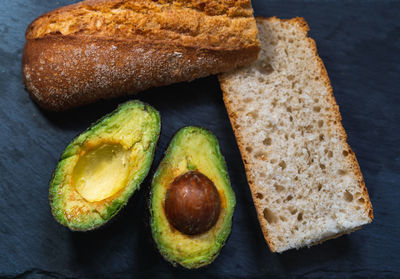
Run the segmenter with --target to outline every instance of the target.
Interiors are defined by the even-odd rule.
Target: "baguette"
[[[260,49],[260,43],[257,37],[257,29],[250,0],[229,1],[161,0],[156,1],[146,0],[88,0],[54,10],[39,17],[28,26],[22,64],[24,82],[32,98],[43,108],[57,111],[67,109],[103,99],[136,93],[151,87],[192,80],[197,78],[230,70],[250,63],[256,59]]]
[[[309,28],[304,18],[296,18],[289,20],[282,20],[275,18],[258,18],[257,22],[262,49],[258,60],[250,66],[219,76],[224,100],[244,163],[248,180],[262,230],[271,251],[280,252],[293,248],[308,246],[351,232],[372,221],[373,213],[368,193],[356,157],[347,142],[347,138],[326,70],[317,52],[315,42],[307,36]]]

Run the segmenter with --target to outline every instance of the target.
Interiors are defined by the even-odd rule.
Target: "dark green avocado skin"
[[[137,189],[148,174],[153,158],[161,127],[160,115],[154,108],[135,99],[122,104],[115,110],[97,121],[70,143],[62,154],[50,181],[49,196],[51,211],[56,221],[74,231],[86,231],[95,229],[105,224],[117,214]],[[99,142],[110,143],[117,142],[125,146],[129,152],[140,152],[141,159],[138,165],[129,172],[129,177],[123,189],[113,196],[101,202],[89,202],[79,195],[71,181],[72,173],[77,161],[77,157],[88,145]],[[136,148],[138,144],[143,148]]]
[[[161,255],[174,266],[178,265],[188,269],[194,269],[211,264],[220,252],[230,234],[234,209],[236,202],[235,195],[231,187],[225,160],[220,150],[218,141],[212,132],[198,127],[190,126],[180,129],[173,138],[162,161],[154,174],[151,187],[149,208],[150,214],[150,223],[152,235],[157,248]],[[199,235],[187,236],[172,227],[165,215],[164,206],[166,190],[175,177],[192,170],[197,171],[207,176],[215,185],[220,195],[223,206],[218,221],[209,231]]]

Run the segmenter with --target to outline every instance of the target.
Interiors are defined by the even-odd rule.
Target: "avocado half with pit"
[[[235,196],[231,187],[225,161],[221,153],[217,139],[210,131],[196,127],[185,127],[174,136],[159,167],[154,175],[151,188],[150,206],[151,230],[157,247],[163,257],[174,265],[178,264],[186,268],[197,268],[209,264],[216,258],[226,241],[231,229],[232,217],[235,205]]]
[[[76,138],[67,146],[54,172],[50,185],[49,196],[52,213],[57,221],[73,230],[86,231],[99,227],[112,218],[126,203],[147,175],[152,162],[156,145],[160,131],[160,117],[158,112],[150,106],[139,101],[130,101],[121,105],[113,112],[105,116]]]

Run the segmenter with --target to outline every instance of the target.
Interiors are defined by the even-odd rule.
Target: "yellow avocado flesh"
[[[126,186],[126,182],[129,175],[129,151],[124,149],[119,143],[106,143],[86,151],[78,160],[73,171],[73,182],[76,189],[81,196],[87,201],[92,202],[101,201],[114,195]]]

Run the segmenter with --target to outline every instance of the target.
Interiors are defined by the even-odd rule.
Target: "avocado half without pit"
[[[221,153],[217,139],[210,131],[196,127],[185,127],[178,132],[172,140],[162,161],[153,178],[151,189],[150,210],[152,235],[158,249],[163,257],[174,265],[178,264],[186,268],[197,268],[209,264],[216,258],[230,233],[233,213],[235,204],[235,196],[231,187],[225,161]]]
[[[72,141],[65,150],[54,172],[50,185],[49,196],[52,213],[57,221],[73,230],[79,230],[84,231],[93,229],[102,225],[112,218],[126,203],[147,175],[152,162],[156,145],[160,131],[160,117],[158,112],[150,106],[137,101],[129,101],[118,107],[115,111],[101,119]]]

